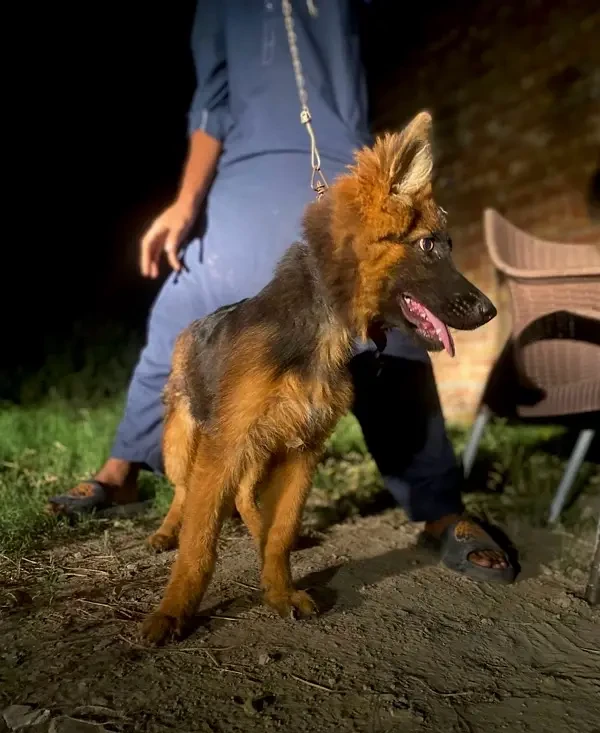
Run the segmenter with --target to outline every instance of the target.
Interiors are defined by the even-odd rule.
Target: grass
[[[42,509],[46,497],[65,490],[82,478],[91,475],[107,456],[115,429],[120,418],[126,381],[140,342],[128,338],[129,347],[124,350],[94,348],[65,355],[47,362],[41,370],[30,376],[20,375],[18,392],[0,408],[0,553],[21,554],[47,541],[55,542],[82,531],[93,531],[99,525],[92,518],[74,528],[43,514]],[[556,427],[509,426],[497,421],[487,430],[480,453],[487,458],[487,466],[474,491],[465,496],[468,508],[495,521],[503,521],[512,516],[526,516],[533,524],[542,524],[569,453],[571,438]],[[317,472],[315,484],[321,507],[328,509],[330,521],[363,512],[383,491],[377,469],[368,454],[358,425],[352,416],[347,416],[340,423],[329,444],[326,458]],[[572,528],[593,520],[591,507],[584,505],[600,495],[600,475],[596,465],[586,462],[578,478],[577,489],[585,491],[586,501],[574,502],[563,515],[563,524]],[[155,513],[164,512],[170,500],[170,488],[165,480],[145,475],[142,487],[143,494],[152,498]],[[450,433],[456,450],[461,452],[466,436],[465,430],[453,428]]]

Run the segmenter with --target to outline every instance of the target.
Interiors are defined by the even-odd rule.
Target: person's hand
[[[170,265],[175,271],[180,272],[182,266],[177,256],[178,251],[185,239],[195,218],[196,211],[193,205],[180,201],[176,201],[156,218],[141,240],[140,257],[140,267],[142,275],[153,279],[158,277],[161,252],[165,252]]]

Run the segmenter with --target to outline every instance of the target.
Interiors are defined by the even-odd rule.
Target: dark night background
[[[136,273],[137,240],[146,226],[173,194],[185,150],[185,116],[194,81],[188,38],[194,2],[149,5],[135,2],[126,4],[100,3],[39,17],[37,11],[29,20],[30,69],[17,81],[24,112],[20,134],[27,167],[19,172],[17,207],[23,207],[21,234],[9,253],[20,307],[18,317],[7,319],[11,347],[5,356],[22,364],[40,360],[46,348],[60,349],[70,338],[75,322],[90,328],[112,319],[139,325],[157,284],[145,283]]]

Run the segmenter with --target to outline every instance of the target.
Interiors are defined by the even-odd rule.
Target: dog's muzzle
[[[444,309],[446,318],[444,319],[448,325],[456,329],[463,330],[472,330],[481,327],[493,319],[497,314],[497,310],[492,301],[480,291],[474,289],[466,293],[460,293],[448,301]]]

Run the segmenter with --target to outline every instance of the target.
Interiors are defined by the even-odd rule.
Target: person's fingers
[[[160,252],[160,241],[164,236],[164,226],[158,218],[151,226],[143,237],[141,242],[140,253],[140,269],[143,276],[146,277],[156,278],[158,274],[157,260]]]
[[[178,259],[177,254],[179,247],[180,238],[177,233],[171,230],[167,236],[165,241],[164,250],[169,264],[174,271],[178,272],[181,268],[181,264]]]
[[[177,256],[182,242],[189,227],[186,217],[178,217],[175,212],[168,211],[155,220],[141,240],[140,253],[140,269],[143,276],[154,279],[159,276],[159,265],[160,255],[163,249],[170,266],[174,271],[178,272],[182,269],[182,265]]]

